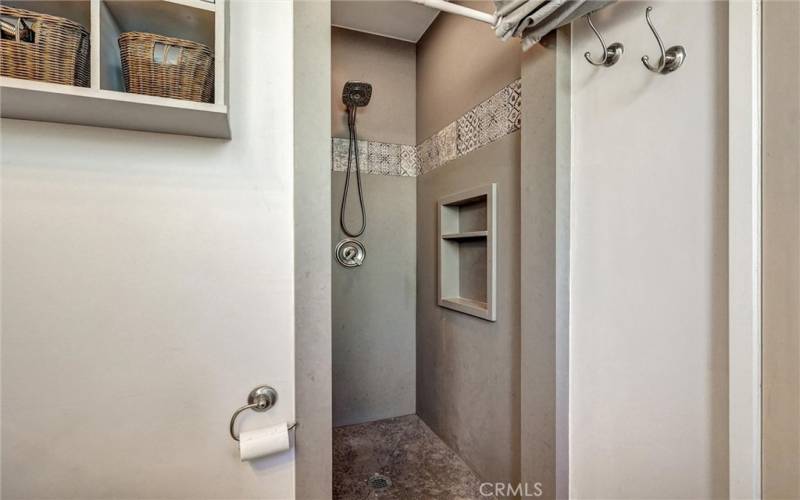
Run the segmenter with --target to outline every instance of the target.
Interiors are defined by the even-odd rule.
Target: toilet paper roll
[[[245,432],[241,432],[239,438],[240,457],[241,461],[251,460],[290,449],[289,435],[287,422],[274,426],[257,430]]]

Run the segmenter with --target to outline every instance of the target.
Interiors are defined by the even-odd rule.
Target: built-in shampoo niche
[[[443,197],[438,201],[439,221],[438,305],[491,321],[496,321],[496,260],[496,184],[493,183]]]

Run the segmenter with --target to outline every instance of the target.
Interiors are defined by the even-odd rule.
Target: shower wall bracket
[[[438,305],[450,309],[491,321],[496,321],[496,184],[492,183],[443,197],[438,202],[439,219],[438,292]]]

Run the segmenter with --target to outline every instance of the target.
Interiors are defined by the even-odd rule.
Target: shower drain
[[[385,489],[391,486],[391,481],[389,477],[376,473],[368,479],[368,483],[371,488],[376,490]]]

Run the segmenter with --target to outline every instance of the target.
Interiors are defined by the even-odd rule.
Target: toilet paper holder
[[[255,387],[248,395],[247,404],[237,409],[233,414],[230,421],[229,431],[231,436],[235,441],[239,441],[239,437],[235,431],[235,422],[240,413],[246,410],[252,410],[260,413],[265,412],[273,407],[277,403],[278,393],[274,388],[266,385]],[[288,427],[290,431],[297,426],[297,422]]]

